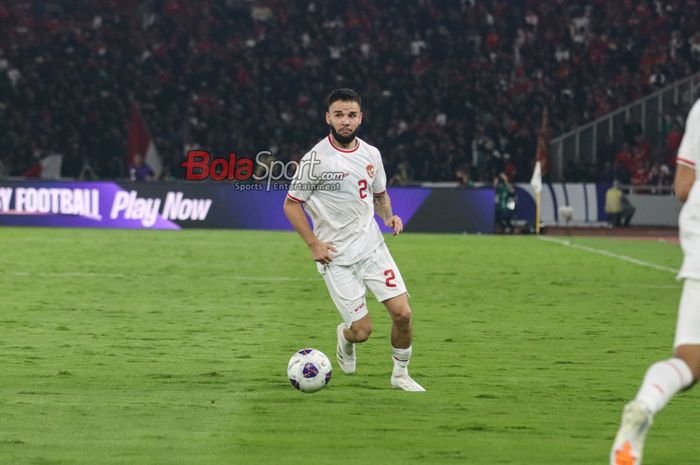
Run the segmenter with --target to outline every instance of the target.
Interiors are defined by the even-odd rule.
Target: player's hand
[[[336,252],[336,250],[331,244],[320,241],[315,241],[309,246],[311,250],[312,256],[314,260],[324,265],[329,263],[332,261],[331,252]]]
[[[395,236],[399,234],[403,231],[403,224],[401,219],[398,215],[394,215],[385,221],[385,225],[393,230],[393,235]]]

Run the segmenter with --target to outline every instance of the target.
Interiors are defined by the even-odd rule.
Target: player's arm
[[[403,230],[403,224],[401,218],[398,216],[393,214],[390,198],[387,191],[385,191],[380,194],[375,194],[374,199],[374,209],[376,214],[384,221],[385,225],[393,230],[393,235],[399,235]]]
[[[695,181],[695,168],[679,163],[677,165],[674,183],[674,188],[676,197],[683,202],[685,202]]]
[[[679,147],[676,160],[677,166],[674,184],[675,195],[684,203],[687,199],[691,189],[695,181],[695,170],[700,160],[700,99],[692,107],[686,120],[685,131]]]
[[[332,258],[330,254],[331,251],[335,252],[336,250],[332,245],[321,241],[314,235],[302,207],[301,202],[296,201],[286,197],[283,209],[284,213],[296,231],[301,237],[310,249],[313,259],[323,264],[327,264],[331,262]]]

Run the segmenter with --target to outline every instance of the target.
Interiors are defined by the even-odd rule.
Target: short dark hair
[[[341,88],[333,91],[329,94],[327,101],[329,108],[335,101],[348,101],[357,102],[361,108],[361,98],[358,93],[351,89],[347,88]]]

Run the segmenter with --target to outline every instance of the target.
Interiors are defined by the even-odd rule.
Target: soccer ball
[[[331,378],[332,368],[330,361],[327,356],[320,351],[312,348],[308,348],[297,351],[291,358],[288,365],[288,377],[292,385],[297,389],[303,392],[309,393],[318,391],[328,384]]]

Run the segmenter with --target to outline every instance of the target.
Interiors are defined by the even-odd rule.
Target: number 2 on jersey
[[[359,192],[361,200],[367,197],[367,192],[366,192],[368,185],[366,180],[362,179],[358,181],[358,185],[360,186]]]
[[[393,269],[388,269],[384,271],[384,275],[386,278],[385,282],[387,287],[393,288],[398,286],[397,285],[393,280],[395,280],[395,274]]]

